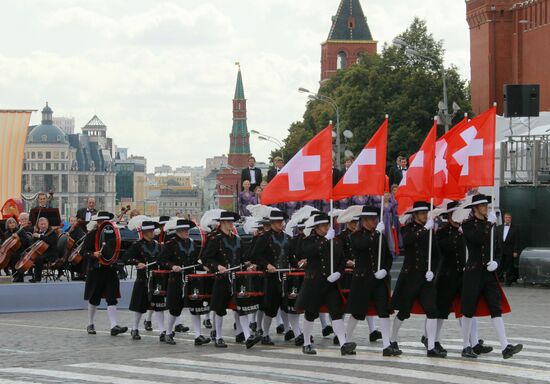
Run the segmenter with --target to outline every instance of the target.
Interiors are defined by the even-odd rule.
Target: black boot
[[[123,334],[123,333],[127,332],[128,328],[126,327],[122,327],[118,325],[116,325],[116,326],[112,328],[110,332],[111,336],[115,336],[119,334]]]
[[[257,334],[252,334],[246,341],[246,348],[249,349],[251,348],[258,343],[261,339],[262,338],[261,335]]]
[[[249,328],[250,326],[250,330],[253,332],[256,332],[257,328],[257,322],[251,322]]]
[[[447,354],[447,350],[441,346],[440,342],[435,342],[434,346],[434,350],[435,349],[445,354],[446,356]]]
[[[207,344],[212,340],[208,337],[205,337],[202,335],[201,335],[195,339],[195,345],[202,345]]]
[[[502,351],[503,358],[506,359],[510,358],[515,354],[519,353],[523,348],[523,345],[521,344],[514,345],[510,344],[508,344],[506,348]]]
[[[283,324],[279,324],[276,328],[277,335],[278,334],[283,334],[285,331],[284,325]]]
[[[235,338],[235,342],[238,343],[243,343],[245,341],[245,337],[244,332],[240,332],[242,333],[237,334]]]
[[[421,338],[421,342],[425,347],[427,350],[428,346],[428,338],[426,336],[422,336]]]
[[[399,349],[398,344],[395,340],[394,342],[390,342],[390,346],[395,350],[399,352],[401,355],[402,351]]]
[[[330,325],[323,328],[322,333],[323,337],[326,337],[333,333],[333,329]]]
[[[478,355],[482,354],[486,354],[491,352],[493,351],[493,347],[489,346],[486,346],[482,344],[478,344],[472,348],[475,354],[476,353]]]
[[[333,340],[333,344],[335,345],[339,345],[339,340],[337,336],[334,336]]]
[[[166,332],[162,332],[159,336],[159,342],[163,343],[164,342],[166,341]]]
[[[194,340],[194,344],[195,346],[199,346],[210,343],[211,341],[211,339],[209,338],[207,338],[202,335],[201,335]]]
[[[150,321],[145,320],[144,323],[144,329],[147,331],[151,331],[153,330],[152,326],[152,322]]]
[[[477,358],[477,354],[475,354],[472,348],[473,347],[467,347],[462,350],[462,357],[469,358]]]
[[[131,330],[131,336],[132,340],[141,340],[141,335],[140,337],[139,332],[136,328],[135,330]]]
[[[191,328],[181,325],[183,324],[179,324],[175,326],[174,330],[175,332],[184,333],[188,332],[190,329]]]
[[[294,334],[293,330],[290,330],[286,332],[284,337],[285,341],[289,341],[295,338],[295,334]]]
[[[87,333],[91,335],[95,335],[96,333],[95,328],[93,324],[87,326]]]
[[[262,345],[266,345],[273,346],[274,344],[271,339],[269,335],[267,336],[262,337],[261,343]]]
[[[387,357],[390,356],[398,356],[402,354],[402,351],[398,349],[393,348],[390,343],[390,345],[387,348],[383,349],[383,356]]]
[[[304,342],[304,336],[305,335],[301,334],[299,336],[294,339],[295,345],[298,346],[303,346]]]
[[[356,346],[356,344],[351,342],[346,342],[348,343],[343,344],[340,349],[341,349],[341,354],[342,356],[347,355],[354,355],[356,354],[355,350]]]
[[[433,349],[427,351],[427,357],[431,357],[444,358],[448,355],[434,347]]]
[[[225,342],[222,338],[215,340],[215,347],[220,348],[227,348],[227,344]]]
[[[316,351],[311,344],[309,345],[303,346],[302,349],[303,353],[309,355],[316,355],[317,353]]]
[[[376,330],[371,333],[370,333],[369,337],[369,341],[371,342],[375,342],[378,340],[382,339],[382,335],[380,331],[378,330]]]
[[[175,333],[174,331],[173,333],[167,334],[165,338],[165,343],[169,345],[176,345],[176,343],[174,339]]]

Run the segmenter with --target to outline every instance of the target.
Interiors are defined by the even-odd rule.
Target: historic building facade
[[[91,196],[96,197],[96,204],[98,208],[113,211],[115,206],[115,197],[116,191],[114,166],[112,154],[113,141],[106,136],[107,126],[95,115],[82,129],[82,134],[67,134],[53,123],[53,112],[47,103],[42,112],[42,121],[40,125],[30,127],[25,147],[25,157],[23,168],[22,191],[27,198],[33,197],[39,192],[54,192],[55,206],[59,208],[63,214],[75,215],[78,208],[84,206],[86,197]],[[28,202],[31,207],[35,202]]]

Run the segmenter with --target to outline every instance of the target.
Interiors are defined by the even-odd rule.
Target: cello
[[[43,240],[38,240],[24,251],[19,261],[16,263],[15,268],[17,270],[21,273],[25,273],[33,267],[38,257],[44,254],[48,250],[49,246],[47,242]],[[52,228],[46,235],[46,236],[52,233],[55,230]]]
[[[24,228],[22,227],[17,231],[9,238],[4,241],[0,247],[0,269],[4,269],[9,265],[12,255],[18,250],[19,250],[22,244],[19,234]]]

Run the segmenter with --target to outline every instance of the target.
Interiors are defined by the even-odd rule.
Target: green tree
[[[444,51],[442,42],[434,39],[433,35],[428,32],[425,21],[415,18],[409,27],[399,37],[410,45],[418,48],[421,54],[433,58],[433,61],[407,56],[404,48],[385,44],[380,55],[367,55],[362,57],[357,64],[339,72],[322,86],[319,92],[336,100],[340,111],[340,131],[347,129],[353,131],[354,137],[346,148],[357,154],[363,146],[372,136],[383,120],[386,113],[390,116],[388,155],[389,165],[399,155],[409,156],[417,150],[431,127],[438,103],[442,98],[442,67]],[[335,112],[331,106],[320,101],[309,101],[302,121],[292,123],[284,143],[283,153],[286,160],[292,157],[299,149],[331,120],[336,121]],[[453,124],[464,118],[462,113],[471,111],[468,82],[460,77],[455,66],[446,69],[449,103],[456,101],[463,110],[454,117]],[[443,134],[443,127],[439,127],[439,134]]]

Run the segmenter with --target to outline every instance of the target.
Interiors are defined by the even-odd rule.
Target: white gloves
[[[333,273],[327,277],[327,281],[330,281],[328,282],[333,283],[337,281],[341,276],[340,272],[335,272]]]
[[[495,260],[491,261],[487,264],[487,269],[489,272],[493,272],[494,271],[498,268],[498,264]]]
[[[488,215],[488,221],[492,224],[496,224],[497,222],[497,217],[495,211],[490,211],[490,213]]]
[[[433,219],[428,219],[428,220],[425,225],[424,228],[428,230],[432,230],[434,226],[434,222]]]
[[[427,281],[430,282],[432,281],[434,277],[434,273],[431,271],[427,271],[425,276]]]
[[[385,226],[383,221],[381,221],[377,224],[376,229],[376,231],[380,233],[383,233],[385,230]]]
[[[374,274],[375,278],[379,280],[384,279],[387,275],[387,271],[384,269],[380,269]]]
[[[331,228],[330,228],[327,233],[325,237],[328,240],[332,240],[335,236],[335,230]]]

